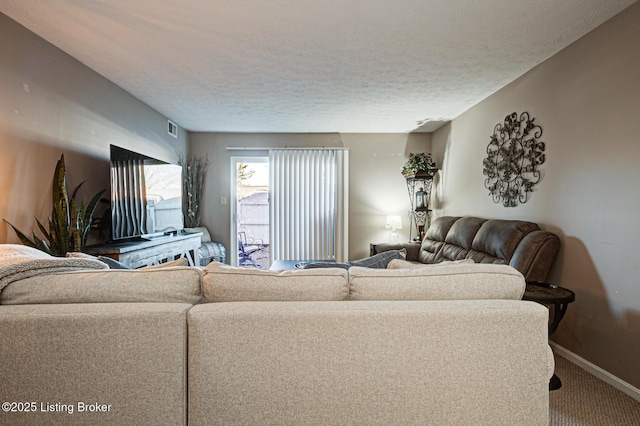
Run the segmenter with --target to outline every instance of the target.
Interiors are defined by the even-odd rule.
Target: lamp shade
[[[403,229],[402,224],[401,216],[397,215],[388,215],[386,223],[385,228],[390,229],[388,228],[395,229]]]

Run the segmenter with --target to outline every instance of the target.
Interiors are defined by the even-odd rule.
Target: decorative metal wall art
[[[504,118],[504,123],[496,124],[491,140],[487,147],[487,156],[483,162],[483,174],[487,176],[485,180],[485,186],[489,191],[495,203],[501,202],[506,207],[514,207],[521,203],[525,203],[533,190],[533,186],[541,180],[541,172],[537,167],[545,162],[545,143],[538,140],[542,134],[542,128],[534,122],[535,118],[530,118],[528,111],[518,115],[515,111]]]

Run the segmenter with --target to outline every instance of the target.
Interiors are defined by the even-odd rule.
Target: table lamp
[[[399,239],[398,235],[395,231],[399,229],[403,229],[402,224],[401,216],[397,215],[388,215],[387,218],[385,228],[387,229],[391,229],[391,233],[389,235],[389,242],[397,242]]]

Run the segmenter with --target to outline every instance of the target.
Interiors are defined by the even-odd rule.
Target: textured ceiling
[[[0,0],[1,11],[189,130],[237,132],[393,132],[432,131],[443,121],[452,119],[630,5],[636,0],[215,0],[67,0]]]

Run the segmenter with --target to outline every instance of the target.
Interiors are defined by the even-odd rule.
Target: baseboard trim
[[[575,364],[596,377],[631,397],[640,402],[640,389],[637,388],[594,364],[554,342],[550,341],[549,343],[554,352],[571,362]]]

